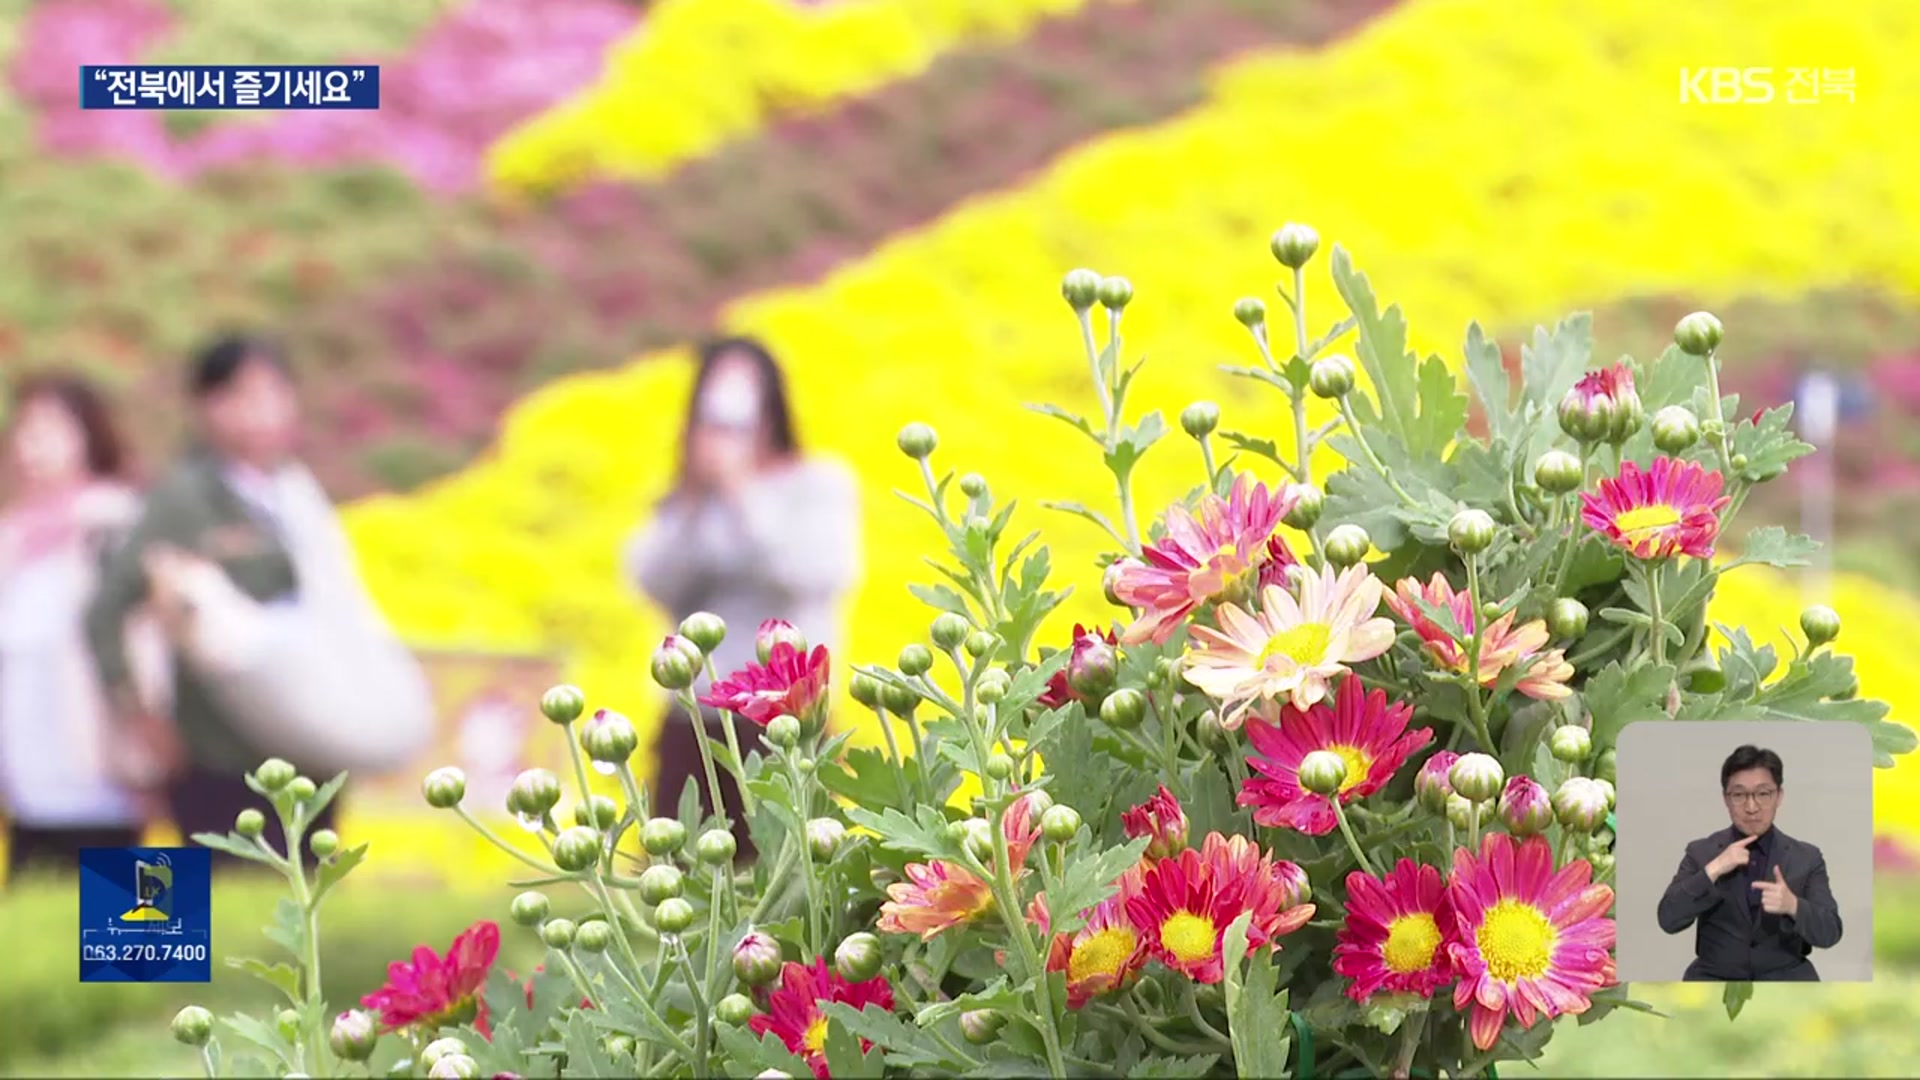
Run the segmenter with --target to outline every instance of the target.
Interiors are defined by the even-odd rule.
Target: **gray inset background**
[[[1621,982],[1678,982],[1694,956],[1694,928],[1667,936],[1657,923],[1657,903],[1681,863],[1686,844],[1731,824],[1718,779],[1725,756],[1744,743],[1775,751],[1782,758],[1785,796],[1774,822],[1783,833],[1821,848],[1844,927],[1843,939],[1832,949],[1816,949],[1810,957],[1824,982],[1871,980],[1872,973],[1873,787],[1871,738],[1864,727],[1850,723],[1645,721],[1624,727],[1617,744],[1616,866],[1617,976]]]

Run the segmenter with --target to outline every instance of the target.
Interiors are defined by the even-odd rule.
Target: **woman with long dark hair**
[[[629,578],[677,621],[699,610],[721,615],[730,630],[711,658],[720,679],[756,661],[755,629],[769,618],[790,622],[814,645],[832,645],[840,631],[841,605],[859,570],[859,511],[857,487],[849,469],[826,458],[802,455],[781,367],[763,344],[749,338],[726,338],[702,347],[684,429],[676,482],[650,522],[631,538],[624,557]],[[699,729],[677,708],[664,722],[656,748],[655,799],[664,812],[672,815],[688,782],[701,776]],[[723,813],[740,822],[738,791],[730,776],[722,776]],[[708,736],[725,743],[718,715],[708,715],[702,724]],[[755,732],[736,729],[743,755],[758,743]],[[744,848],[746,831],[736,830]]]
[[[77,375],[48,372],[17,383],[7,424],[8,498],[0,514],[0,797],[10,821],[9,871],[42,862],[68,868],[81,847],[135,845],[173,745],[164,731],[123,732],[114,729],[84,640],[83,617],[109,545],[122,536],[139,512],[139,500],[126,478],[126,454],[106,402],[92,384]],[[144,669],[155,672],[157,657],[149,657]]]

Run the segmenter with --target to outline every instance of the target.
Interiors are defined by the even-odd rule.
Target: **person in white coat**
[[[79,849],[92,846],[129,846],[137,843],[146,820],[158,804],[158,784],[174,743],[163,730],[115,731],[86,644],[82,620],[108,549],[139,514],[140,500],[125,478],[125,453],[108,406],[93,385],[79,376],[51,372],[24,380],[15,387],[7,434],[10,497],[0,513],[0,802],[10,822],[9,875],[36,863],[71,871]],[[164,670],[156,653],[160,641],[150,633],[141,644],[129,642],[136,669],[148,675],[139,691],[150,699],[163,691],[152,676]]]

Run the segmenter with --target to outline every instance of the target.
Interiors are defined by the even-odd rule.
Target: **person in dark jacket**
[[[294,459],[300,414],[290,366],[280,349],[264,340],[232,335],[213,342],[193,360],[187,386],[197,414],[199,441],[149,492],[142,517],[107,566],[86,618],[89,643],[113,712],[129,730],[150,730],[155,726],[130,691],[129,666],[122,629],[128,617],[154,594],[146,565],[155,550],[181,550],[216,564],[240,591],[261,604],[300,603],[300,587],[289,542],[290,515],[281,494]],[[201,678],[175,655],[171,726],[179,743],[167,796],[169,815],[184,837],[199,832],[228,833],[241,809],[265,805],[245,784],[243,776],[269,755],[250,745]],[[331,828],[335,807],[329,805],[310,827]],[[285,842],[271,813],[267,837],[278,846]]]
[[[1658,924],[1670,935],[1695,926],[1695,959],[1684,972],[1686,981],[1819,981],[1819,975],[1809,956],[1814,948],[1831,948],[1841,940],[1844,926],[1831,890],[1825,861],[1819,847],[1783,833],[1774,822],[1784,798],[1784,767],[1778,753],[1745,744],[1732,752],[1721,768],[1721,787],[1731,826],[1688,844],[1677,872],[1658,905]]]

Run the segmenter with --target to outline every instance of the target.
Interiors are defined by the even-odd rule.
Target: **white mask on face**
[[[699,420],[704,424],[733,429],[750,429],[758,427],[761,417],[761,393],[757,382],[751,375],[722,374],[712,379],[702,393],[698,410]]]

